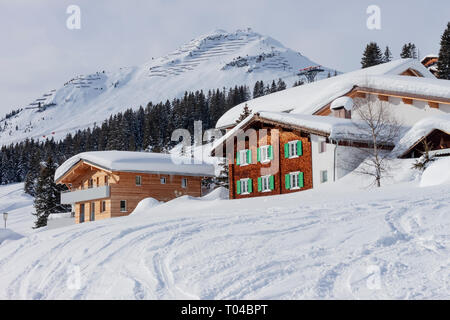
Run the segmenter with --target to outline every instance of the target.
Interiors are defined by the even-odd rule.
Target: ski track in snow
[[[448,299],[450,295],[450,247],[449,186],[422,188],[408,186],[403,190],[400,186],[383,192],[359,192],[347,195],[331,194],[329,201],[323,202],[314,190],[291,195],[243,200],[215,200],[207,201],[182,199],[152,208],[149,214],[119,218],[33,233],[21,239],[0,244],[0,298],[5,299],[246,299],[420,299],[427,298]],[[80,267],[80,287],[76,289],[68,287],[70,267]],[[374,271],[379,279],[379,288],[369,288],[367,283],[374,279]]]

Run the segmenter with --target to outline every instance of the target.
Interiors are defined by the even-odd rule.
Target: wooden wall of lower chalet
[[[146,174],[118,172],[119,182],[116,184],[111,184],[111,216],[114,217],[127,215],[131,213],[142,199],[150,197],[160,201],[168,201],[183,195],[188,195],[196,197],[201,197],[201,185],[202,177],[170,175]],[[127,200],[127,212],[120,212],[120,200]],[[142,176],[142,186],[136,186],[136,175]],[[187,188],[181,186],[182,178],[188,179]],[[166,183],[162,184],[160,178],[166,177]]]
[[[273,160],[266,164],[257,162],[257,148],[266,145],[271,144],[271,128],[265,127],[268,131],[268,135],[260,136],[259,128],[255,128],[258,136],[258,146],[250,146],[252,153],[252,164],[241,166],[236,166],[236,159],[237,145],[234,146],[233,163],[229,163],[229,185],[230,183],[229,193],[230,199],[250,198],[251,197],[264,196],[301,191],[312,188],[312,165],[311,142],[309,134],[302,133],[297,131],[289,131],[278,128],[279,132],[279,143],[273,146],[273,150],[274,156]],[[296,171],[300,171],[304,173],[304,187],[299,190],[289,190],[285,188],[285,174]],[[303,147],[303,155],[296,158],[285,159],[284,152],[284,144],[294,140],[301,140]],[[274,175],[274,190],[265,192],[259,192],[257,179],[263,175]],[[238,195],[236,191],[236,181],[246,178],[252,178],[253,193],[242,195]],[[249,143],[247,140],[245,148],[249,149]],[[265,172],[260,171],[265,168]]]
[[[91,221],[91,204],[95,202],[95,221],[104,219],[111,218],[111,201],[108,199],[96,199],[96,200],[81,203],[76,203],[75,206],[75,221],[76,223],[80,223],[80,210],[81,204],[83,204],[84,203],[85,207],[84,221],[87,222],[87,221]],[[101,212],[101,209],[102,201],[105,201],[106,206],[105,211]]]

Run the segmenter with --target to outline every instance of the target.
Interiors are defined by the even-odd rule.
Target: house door
[[[90,221],[95,221],[95,204],[96,203],[92,202],[90,208],[91,209],[90,216]]]
[[[85,204],[80,204],[80,213],[79,222],[81,223],[85,221]]]

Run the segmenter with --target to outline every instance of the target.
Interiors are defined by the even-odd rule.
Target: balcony
[[[98,199],[107,198],[110,196],[110,186],[102,186],[81,190],[65,192],[61,193],[61,204],[70,204]]]

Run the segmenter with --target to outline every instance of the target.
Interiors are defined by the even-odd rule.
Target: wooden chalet
[[[214,166],[202,163],[190,163],[191,159],[176,157],[166,154],[137,152],[105,151],[103,152],[88,152],[77,155],[68,160],[56,170],[55,179],[56,183],[66,185],[70,191],[61,194],[61,204],[72,204],[76,223],[129,215],[141,200],[150,197],[160,201],[167,201],[183,195],[198,197],[202,196],[202,180],[206,177],[214,176]]]

